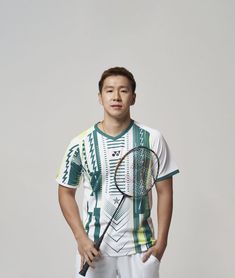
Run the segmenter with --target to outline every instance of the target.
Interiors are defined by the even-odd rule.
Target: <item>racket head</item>
[[[159,172],[159,159],[156,153],[151,149],[145,146],[137,146],[126,153],[117,164],[114,175],[114,181],[116,186],[120,193],[128,197],[141,198],[148,194],[148,193],[156,183]]]

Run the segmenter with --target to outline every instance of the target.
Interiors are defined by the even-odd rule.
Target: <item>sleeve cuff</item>
[[[78,185],[71,185],[64,183],[60,182],[56,180],[57,184],[70,188],[74,188],[74,189],[78,188]]]
[[[164,180],[180,172],[178,168],[177,170],[174,171],[169,173],[169,174],[166,175],[159,178],[158,177],[156,181],[158,181],[156,182]]]

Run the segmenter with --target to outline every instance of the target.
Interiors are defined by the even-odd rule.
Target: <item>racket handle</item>
[[[85,276],[86,276],[86,273],[89,268],[90,267],[88,263],[86,262],[83,266],[80,272],[79,273],[80,275]],[[99,248],[104,236],[103,234],[95,244],[94,247],[95,247],[98,252],[99,250]]]
[[[79,273],[80,275],[85,276],[86,276],[87,271],[89,267],[89,264],[86,262],[83,266],[80,272]]]

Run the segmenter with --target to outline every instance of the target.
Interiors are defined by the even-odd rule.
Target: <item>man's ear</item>
[[[102,97],[100,92],[98,92],[98,99],[100,104],[103,105],[102,101]]]
[[[136,104],[135,103],[136,98],[136,94],[134,93],[133,92],[133,96],[131,104],[132,105]]]

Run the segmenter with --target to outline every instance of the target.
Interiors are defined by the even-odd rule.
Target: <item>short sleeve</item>
[[[73,188],[77,188],[82,180],[83,175],[82,174],[82,170],[83,168],[81,162],[79,146],[78,142],[75,140],[71,140],[67,147],[64,155],[59,169],[57,172],[56,177],[56,181],[57,183],[67,187]]]
[[[153,150],[155,151],[158,156],[159,160],[159,171],[157,181],[160,181],[168,178],[180,172],[177,165],[172,156],[172,154],[166,141],[162,134],[158,131],[156,138],[154,140],[153,146]]]

